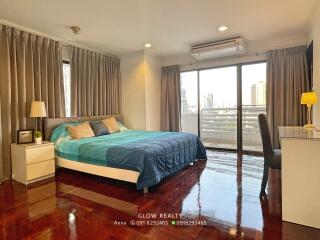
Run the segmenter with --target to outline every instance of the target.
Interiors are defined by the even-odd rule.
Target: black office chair
[[[258,118],[259,120],[260,131],[262,140],[264,157],[264,169],[260,193],[260,197],[266,196],[266,194],[265,190],[268,180],[268,178],[269,168],[276,169],[281,169],[281,150],[279,149],[273,149],[272,147],[269,129],[269,126],[265,114],[259,114]]]

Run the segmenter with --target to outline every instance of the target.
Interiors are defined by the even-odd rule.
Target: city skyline
[[[237,67],[232,66],[223,68],[203,70],[199,71],[199,91],[200,95],[199,97],[201,109],[206,108],[237,108]],[[266,63],[259,63],[255,64],[246,65],[242,67],[242,105],[266,105]],[[188,72],[181,73],[181,97],[182,113],[196,113],[198,106],[198,80],[197,82],[198,75],[197,71],[192,71]]]
[[[251,105],[266,105],[266,84],[263,80],[258,82],[251,85],[251,93],[250,91],[251,97]],[[222,101],[222,105],[216,104],[218,103],[214,101],[214,94],[212,93],[208,93],[207,95],[203,95],[202,98],[203,99],[202,104],[203,102],[202,107],[207,109],[214,108],[230,108],[235,107],[237,106],[232,106],[231,107],[230,102],[226,101],[226,102]],[[187,98],[186,93],[186,89],[181,88],[181,100],[182,112],[185,113],[196,113],[197,109],[196,105],[190,105]]]

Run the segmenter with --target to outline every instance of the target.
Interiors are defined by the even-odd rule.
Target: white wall
[[[145,81],[145,86],[146,108],[146,129],[152,131],[160,131],[160,111],[161,89],[161,62],[156,59],[146,55],[145,58],[145,72],[146,76]]]
[[[129,55],[121,56],[121,67],[122,89],[122,113],[124,118],[124,122],[127,127],[132,129],[147,130],[160,130],[160,103],[161,81],[161,63],[153,57],[149,56],[143,51],[140,51]]]
[[[144,53],[137,53],[129,56],[121,57],[121,68],[122,90],[122,112],[124,120],[124,123],[128,128],[142,130],[146,129],[146,122],[145,99],[145,80],[144,57]]]
[[[314,123],[317,127],[318,128],[320,128],[320,5],[319,3],[315,6],[314,11],[311,20],[308,34],[309,36],[309,41],[313,41],[313,90],[318,93],[318,104],[314,105],[313,117]]]

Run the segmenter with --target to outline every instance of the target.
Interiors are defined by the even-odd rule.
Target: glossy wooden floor
[[[56,181],[29,189],[18,183],[8,181],[0,185],[0,239],[149,239],[269,239],[273,240],[280,239],[314,240],[320,238],[320,230],[310,228],[281,221],[281,194],[279,173],[271,171],[268,189],[268,199],[261,202],[258,198],[262,173],[262,158],[253,156],[239,156],[234,153],[208,151],[209,161],[198,161],[194,166],[189,166],[174,176],[167,179],[157,186],[151,188],[149,194],[144,194],[135,190],[135,185],[63,169],[59,169],[56,174]],[[151,213],[157,215],[158,222],[153,222],[147,218]],[[190,226],[178,226],[179,220],[186,220],[185,224],[201,224]],[[150,224],[156,223],[169,224],[165,226],[144,225],[148,220]],[[177,220],[174,226],[171,220]],[[164,214],[167,214],[168,219],[164,219]],[[191,220],[200,220],[195,223]]]

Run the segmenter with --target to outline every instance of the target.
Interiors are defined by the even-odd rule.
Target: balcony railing
[[[237,108],[206,108],[201,110],[200,115],[200,136],[206,146],[213,147],[229,148],[236,149],[237,147]],[[242,127],[243,145],[243,149],[247,150],[260,151],[262,150],[258,121],[258,114],[266,112],[266,106],[242,106]],[[182,127],[183,131],[192,132],[197,134],[198,119],[197,114],[193,113],[182,114]]]

